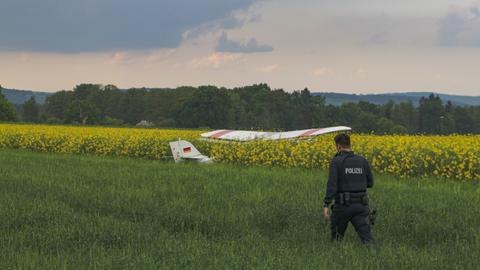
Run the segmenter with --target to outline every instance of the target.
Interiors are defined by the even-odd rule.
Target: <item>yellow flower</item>
[[[174,130],[92,127],[0,124],[0,148],[25,149],[42,152],[52,152],[82,154],[83,153],[101,155],[138,157],[150,159],[163,159],[170,155],[168,143],[179,138],[189,140],[202,152],[213,157],[216,161],[242,164],[290,167],[327,168],[335,150],[332,144],[333,135],[321,136],[308,140],[258,141],[243,143],[234,142],[222,143],[199,140],[200,130]],[[445,136],[381,136],[353,134],[354,151],[366,157],[371,163],[374,170],[380,172],[387,172],[403,177],[436,175],[442,177],[463,180],[480,180],[480,135],[463,136],[459,135]]]

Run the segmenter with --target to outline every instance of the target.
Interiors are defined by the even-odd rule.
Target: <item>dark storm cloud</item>
[[[253,13],[251,14],[231,14],[228,16],[221,19],[208,22],[199,26],[188,31],[184,37],[188,39],[191,38],[196,38],[203,35],[219,31],[243,27],[246,23],[259,22],[261,17],[259,14]]]
[[[475,5],[469,7],[459,8],[454,10],[450,10],[440,21],[439,34],[439,44],[443,46],[461,46],[480,47],[480,6]]]
[[[208,22],[192,29],[186,33],[185,38],[189,39],[196,38],[203,35],[221,30],[231,29],[241,27],[247,22],[245,18],[238,18],[232,15],[225,18],[218,20]]]
[[[182,33],[190,29],[213,20],[217,20],[228,17],[232,11],[249,7],[255,0],[109,0],[0,0],[0,49],[7,50],[19,50],[53,52],[89,52],[127,49],[173,48],[178,46],[182,39]]]
[[[480,7],[471,7],[470,10],[471,13],[478,17],[479,15],[480,17]]]
[[[247,43],[242,43],[234,40],[230,40],[225,32],[223,32],[217,44],[216,51],[220,52],[243,53],[269,52],[273,51],[273,47],[269,45],[263,45],[259,44],[255,38],[251,38]]]
[[[461,13],[452,12],[443,17],[440,23],[439,40],[440,44],[446,46],[450,46],[457,45],[458,41],[458,35],[461,33],[467,22],[467,18]]]

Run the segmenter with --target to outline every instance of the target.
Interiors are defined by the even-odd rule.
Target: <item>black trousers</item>
[[[351,222],[355,229],[362,243],[366,244],[373,243],[374,241],[371,231],[371,226],[369,220],[369,212],[370,210],[368,206],[360,203],[353,203],[349,205],[334,204],[331,219],[331,228],[332,240],[341,240],[343,237],[348,226],[348,223]]]

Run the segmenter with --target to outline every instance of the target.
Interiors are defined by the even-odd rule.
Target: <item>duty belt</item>
[[[368,203],[368,197],[366,192],[357,193],[343,192],[342,193],[338,193],[335,199],[335,203],[337,204],[344,205],[348,205],[352,203],[361,203],[365,205],[369,204]]]

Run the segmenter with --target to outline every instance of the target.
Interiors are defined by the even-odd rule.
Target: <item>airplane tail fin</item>
[[[206,156],[201,154],[195,147],[193,144],[187,141],[183,140],[177,140],[179,141],[170,142],[170,146],[172,153],[173,156],[176,163],[180,162],[184,160],[195,160],[203,163],[204,162],[210,162],[211,160],[210,158]]]

